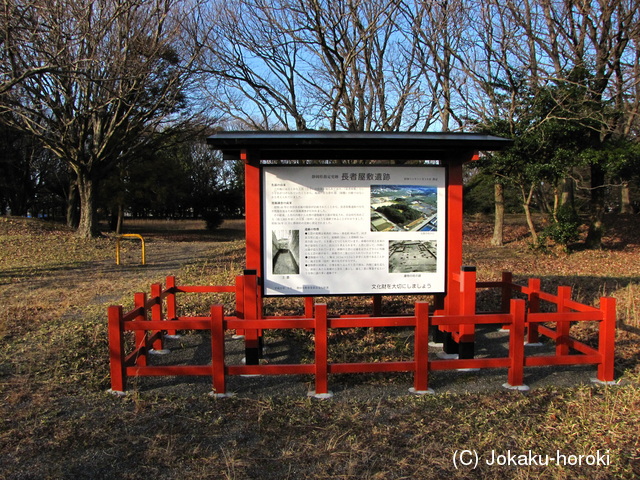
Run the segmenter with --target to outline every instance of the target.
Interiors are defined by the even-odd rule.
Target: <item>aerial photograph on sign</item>
[[[273,274],[279,275],[292,274],[300,274],[299,259],[299,230],[286,230],[284,231],[272,231],[272,241],[273,245],[272,268]]]
[[[435,241],[405,241],[389,241],[389,273],[433,272],[436,272],[437,266],[437,250]]]
[[[371,231],[378,232],[396,232],[437,231],[437,187],[405,185],[371,185],[370,189],[371,205]]]

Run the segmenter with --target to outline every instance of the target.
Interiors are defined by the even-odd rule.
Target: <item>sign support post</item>
[[[247,151],[243,150],[240,155],[245,164],[245,211],[246,267],[244,281],[244,306],[243,319],[248,320],[262,319],[263,303],[260,285],[262,277],[261,226],[261,199],[260,195],[261,189],[261,173],[259,161],[252,159]],[[257,365],[262,355],[262,333],[255,329],[245,329],[245,361],[247,365]]]

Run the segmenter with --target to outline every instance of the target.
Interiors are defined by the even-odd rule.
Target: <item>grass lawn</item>
[[[621,385],[609,387],[549,383],[526,394],[498,389],[479,392],[446,392],[430,396],[337,396],[328,401],[311,400],[302,395],[273,395],[259,391],[226,399],[214,399],[198,390],[183,389],[134,388],[123,398],[110,395],[106,308],[115,303],[131,309],[134,291],[148,291],[150,283],[162,282],[166,275],[176,275],[182,284],[231,284],[244,267],[243,222],[229,221],[216,231],[207,233],[202,222],[130,221],[127,231],[144,234],[147,244],[147,266],[139,266],[140,242],[124,242],[123,265],[115,266],[115,238],[107,236],[85,242],[60,225],[10,217],[0,218],[0,479],[123,479],[146,478],[181,479],[286,479],[577,478],[640,478],[640,217],[610,218],[605,250],[577,250],[570,254],[530,249],[525,225],[515,217],[506,228],[506,247],[490,247],[491,224],[483,218],[468,219],[465,228],[465,264],[477,266],[478,280],[498,280],[502,271],[512,271],[517,282],[539,276],[546,291],[554,292],[558,285],[571,285],[576,300],[596,306],[601,296],[615,296],[618,302],[616,373]],[[374,335],[334,338],[343,350],[362,348],[382,357],[403,344]],[[391,389],[407,382],[406,376],[344,380]],[[181,303],[185,314],[201,313],[214,298],[192,297]],[[334,299],[328,308],[357,310],[365,307],[361,297],[347,301]],[[285,299],[268,304],[272,312],[291,313],[297,306]],[[385,305],[393,310],[406,308],[401,298],[390,298]],[[596,333],[586,327],[574,332],[588,342]]]

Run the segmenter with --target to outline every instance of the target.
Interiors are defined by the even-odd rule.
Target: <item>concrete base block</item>
[[[460,356],[456,353],[451,353],[439,352],[435,355],[439,358],[443,360],[447,360],[458,359],[459,357]]]
[[[326,393],[317,393],[314,391],[309,391],[307,394],[308,397],[310,397],[322,400],[330,399],[334,396],[333,392],[330,391]]]
[[[127,395],[127,393],[123,391],[120,391],[109,389],[108,388],[107,393],[119,397],[123,397]]]
[[[426,390],[417,390],[413,387],[412,387],[408,389],[410,393],[416,395],[424,395],[428,394],[431,395],[435,394],[434,390],[430,388],[429,388]]]
[[[214,391],[210,392],[207,394],[212,397],[217,399],[230,398],[234,396],[234,393],[231,392],[227,393],[217,393]]]
[[[149,350],[149,354],[154,355],[166,355],[171,353],[171,350],[167,349],[162,349],[158,350],[153,349]]]
[[[525,392],[530,390],[529,386],[525,385],[519,385],[515,386],[511,385],[508,383],[504,383],[502,386],[507,389],[512,390],[516,390],[518,391]]]
[[[591,382],[598,385],[614,386],[619,385],[619,380],[607,381],[603,381],[596,378],[591,378]]]

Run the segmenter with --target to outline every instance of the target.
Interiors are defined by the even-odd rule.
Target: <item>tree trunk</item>
[[[573,210],[574,206],[574,183],[573,179],[569,177],[565,177],[562,182],[561,205],[569,205]]]
[[[536,245],[538,244],[538,236],[533,222],[531,213],[530,209],[530,205],[533,194],[534,189],[534,185],[531,185],[529,192],[526,194],[522,186],[523,207],[525,214],[526,220],[530,231],[533,244]]]
[[[590,224],[585,244],[587,248],[596,249],[602,248],[602,238],[604,234],[605,188],[604,190],[605,173],[602,167],[597,164],[591,164],[591,185],[590,208]]]
[[[77,182],[73,180],[69,182],[69,190],[67,195],[66,214],[66,225],[72,228],[77,229],[79,222],[79,214],[78,195]]]
[[[554,212],[553,207],[549,202],[547,196],[543,190],[540,184],[536,190],[535,188],[534,194],[541,212],[545,214],[549,214],[554,215],[555,211]]]
[[[494,229],[491,245],[496,246],[503,246],[504,214],[504,188],[503,184],[496,182],[494,185],[494,204],[495,208]]]
[[[121,202],[120,204],[119,202],[117,216],[117,220],[115,232],[119,236],[122,232],[124,217],[124,208]]]
[[[78,174],[78,191],[80,199],[80,215],[79,224],[76,233],[80,238],[90,238],[97,235],[97,228],[95,210],[95,182],[87,175]]]
[[[633,213],[630,197],[630,189],[628,180],[623,180],[621,184],[620,210],[620,214],[629,214]]]

